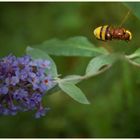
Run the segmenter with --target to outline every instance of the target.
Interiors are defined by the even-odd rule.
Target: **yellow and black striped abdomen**
[[[96,38],[104,41],[106,40],[106,36],[107,30],[109,26],[108,25],[104,25],[104,26],[97,27],[94,31],[94,34]]]

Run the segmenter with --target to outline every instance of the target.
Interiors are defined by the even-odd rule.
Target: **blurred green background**
[[[118,62],[109,70],[100,75],[82,82],[78,85],[84,92],[91,103],[90,105],[83,105],[76,102],[64,93],[59,92],[50,96],[46,96],[44,99],[44,104],[51,107],[51,111],[44,117],[40,119],[34,119],[34,112],[19,113],[17,116],[0,116],[0,137],[25,137],[23,138],[31,137],[36,138],[50,137],[54,138],[58,137],[73,138],[73,137],[78,138],[93,137],[97,138],[112,137],[140,137],[140,90],[140,70],[137,68],[125,62]],[[69,2],[63,2],[27,3],[4,3],[0,2],[0,57],[2,57],[11,53],[20,56],[25,54],[25,48],[28,46],[40,43],[48,39],[55,38],[65,39],[69,37],[78,36],[85,36],[98,47],[103,46],[110,46],[113,52],[120,51],[129,54],[131,53],[139,47],[139,37],[140,21],[131,13],[123,26],[131,31],[133,35],[133,39],[131,42],[117,41],[106,42],[104,43],[94,38],[92,31],[98,26],[107,24],[109,25],[118,26],[124,18],[129,10],[123,3],[117,2],[89,2],[91,3],[83,2],[75,3]],[[71,74],[83,74],[88,63],[91,58],[73,57],[56,57],[52,56],[58,67],[58,72],[64,76]]]

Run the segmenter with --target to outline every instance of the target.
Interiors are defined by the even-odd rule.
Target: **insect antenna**
[[[120,25],[118,26],[121,27],[127,19],[131,12],[131,10],[129,10],[123,19]]]

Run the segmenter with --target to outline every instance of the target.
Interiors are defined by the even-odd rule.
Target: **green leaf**
[[[57,78],[57,69],[55,64],[51,57],[46,53],[43,51],[38,49],[30,48],[32,47],[27,47],[26,52],[28,55],[32,56],[33,59],[44,59],[45,60],[46,59],[50,61],[51,63],[51,68],[45,72],[47,73],[48,74],[49,74],[55,78],[56,76]]]
[[[124,56],[127,61],[131,64],[135,66],[140,67],[140,49],[137,49],[135,52],[130,55],[126,55]]]
[[[71,38],[70,38],[66,40],[53,39],[46,41],[43,43],[42,44],[33,46],[34,47],[39,47],[37,48],[41,49],[49,54],[53,55],[64,56],[83,56],[92,57],[97,56],[101,54],[108,54],[107,50],[106,50],[103,48],[99,48],[95,47],[92,43],[89,42],[87,38],[83,37],[73,37]]]
[[[138,64],[140,64],[140,58],[135,58],[133,61]]]
[[[140,3],[136,2],[132,3],[134,2],[131,2],[127,3],[129,2],[123,4],[126,5],[131,11],[132,9],[133,14],[138,18],[140,19]]]
[[[59,86],[63,92],[64,91],[66,93],[75,100],[80,103],[85,104],[89,104],[89,102],[84,94],[81,90],[81,89],[76,86],[72,83],[68,82],[61,82],[60,81]]]
[[[111,65],[115,60],[113,56],[111,55],[102,55],[97,57],[96,57],[91,60],[88,65],[86,71],[86,75],[94,75],[100,71],[101,69],[106,67],[107,66]]]
[[[138,48],[133,54],[126,56],[131,59],[132,59],[140,57],[140,48]]]

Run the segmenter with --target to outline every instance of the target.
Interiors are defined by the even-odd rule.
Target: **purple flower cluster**
[[[54,86],[54,83],[51,77],[51,75],[46,75],[45,70],[50,68],[50,61],[46,60],[39,59],[33,60],[30,56],[26,56],[20,57],[18,58],[12,55],[10,55],[1,59],[0,60],[0,114],[3,115],[16,115],[17,113],[18,112],[23,111],[36,110],[36,112],[35,117],[38,118],[45,115],[48,110],[48,108],[43,108],[42,103],[42,98],[48,90]]]

